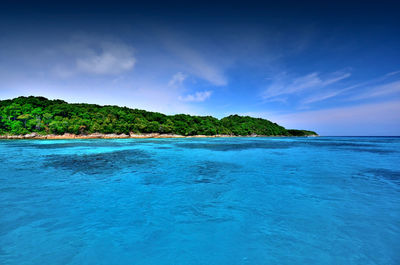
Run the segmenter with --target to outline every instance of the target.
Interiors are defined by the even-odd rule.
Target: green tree
[[[28,133],[28,132],[24,127],[23,123],[20,121],[17,120],[11,123],[11,129],[10,133],[14,135],[19,135]]]
[[[43,97],[20,97],[10,100],[0,100],[0,134],[19,134],[32,132],[62,134],[67,132],[78,134],[83,134],[96,132],[105,133],[127,133],[131,132],[140,133],[173,133],[183,135],[191,135],[200,134],[211,135],[220,134],[249,135],[253,134],[262,135],[284,135],[303,136],[316,134],[315,132],[303,130],[287,130],[283,127],[268,120],[246,116],[231,115],[220,120],[210,116],[194,116],[182,114],[169,116],[161,113],[115,106],[102,106],[91,104],[69,104],[61,100],[49,100]]]
[[[24,113],[26,114],[22,114],[17,117],[18,120],[20,120],[24,123],[24,127],[26,128],[26,124],[27,120],[32,119],[32,115],[28,113]]]

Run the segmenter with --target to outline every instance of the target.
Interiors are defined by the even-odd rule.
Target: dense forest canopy
[[[10,100],[0,100],[0,135],[19,135],[31,133],[60,135],[65,133],[80,134],[100,133],[109,134],[150,133],[175,134],[187,136],[194,135],[215,135],[219,134],[228,135],[264,135],[303,136],[316,134],[315,132],[302,130],[288,130],[277,124],[265,119],[234,115],[219,119],[209,116],[194,116],[182,114],[174,115],[167,115],[155,112],[116,106],[101,106],[93,104],[71,104],[61,100],[50,100],[46,98],[30,96],[31,97],[20,97]]]

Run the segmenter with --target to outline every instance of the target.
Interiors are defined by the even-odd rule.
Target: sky
[[[83,1],[2,1],[0,12],[0,99],[31,95],[63,100],[73,103],[78,102],[125,106],[170,114],[183,113],[198,115],[210,115],[220,118],[233,114],[265,118],[289,128],[316,130],[321,135],[400,135],[400,3],[393,1],[264,1],[152,1],[147,3],[132,1],[87,2]]]

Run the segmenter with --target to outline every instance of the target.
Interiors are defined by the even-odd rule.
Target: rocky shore
[[[0,135],[0,139],[114,139],[135,138],[139,139],[146,138],[191,138],[214,137],[235,137],[232,135],[215,135],[209,136],[205,135],[201,135],[185,136],[173,134],[162,134],[156,133],[140,134],[136,134],[132,133],[128,135],[126,134],[105,134],[97,133],[82,135],[70,134],[68,133],[61,135],[50,134],[46,135],[42,135],[35,133],[20,135]],[[252,135],[255,136],[257,135]]]

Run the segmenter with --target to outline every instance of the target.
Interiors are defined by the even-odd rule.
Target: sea
[[[400,138],[394,137],[254,137],[227,138],[121,139],[59,140],[0,140],[0,265],[47,264],[93,264],[97,265],[130,264],[228,264],[291,264],[363,264],[400,264]]]

